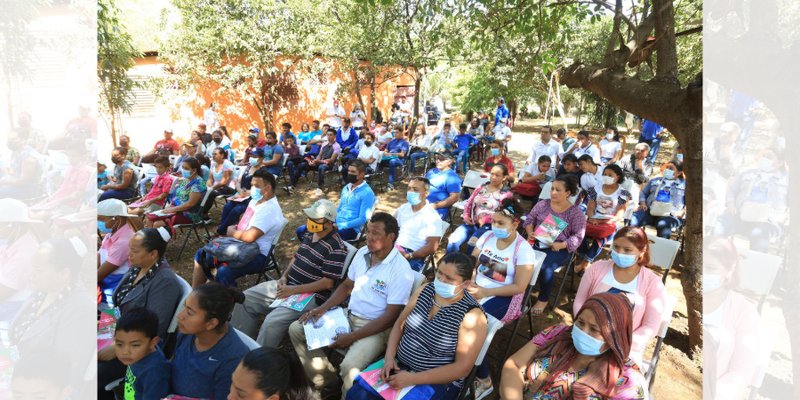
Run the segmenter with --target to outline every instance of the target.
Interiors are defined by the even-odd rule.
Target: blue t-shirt
[[[658,124],[652,121],[648,120],[644,120],[640,137],[641,140],[651,140],[656,139],[657,134],[664,128]]]
[[[287,133],[289,134],[283,135],[281,135],[279,139],[279,142],[284,143],[286,138],[289,137],[293,138],[295,144],[298,144],[297,136],[293,133],[291,131]]]
[[[267,161],[271,160],[277,154],[283,155],[284,153],[283,147],[279,143],[271,146],[266,144],[263,148],[264,154],[264,160]],[[280,161],[275,165],[267,167],[267,170],[271,173],[276,176],[280,175],[283,167],[281,158]]]
[[[456,172],[451,169],[446,171],[440,171],[437,169],[428,170],[426,177],[430,182],[430,192],[426,199],[430,202],[433,203],[441,201],[449,197],[453,193],[461,193],[462,181]],[[442,217],[446,216],[449,211],[449,207],[436,209],[436,210],[440,215]]]
[[[340,197],[340,202],[337,208],[336,225],[341,230],[351,228],[358,229],[364,225],[367,221],[367,215],[370,215],[374,207],[375,199],[374,193],[370,186],[364,182],[356,188],[351,193],[350,188],[353,184],[348,184],[343,187]]]
[[[218,343],[210,349],[203,352],[198,352],[194,344],[195,336],[178,334],[175,354],[172,360],[172,393],[188,397],[212,399],[226,399],[229,393],[232,374],[241,360],[249,350],[230,326],[228,331]]]
[[[454,141],[457,147],[457,151],[466,151],[473,145],[478,142],[476,138],[470,134],[466,133],[464,134],[459,134],[455,136]]]
[[[297,144],[301,144],[300,143],[304,144],[313,139],[321,135],[322,131],[320,130],[315,130],[317,131],[312,131],[304,132],[302,131],[298,133],[298,137],[300,142],[297,142]]]
[[[385,153],[401,153],[406,154],[409,149],[409,143],[404,139],[393,139],[386,145]],[[388,156],[383,158],[386,160],[397,158],[397,156]]]
[[[156,350],[141,360],[131,365],[127,368],[124,386],[125,398],[127,399],[130,394],[137,400],[161,399],[170,394],[170,376],[171,372],[170,365],[160,348],[156,348]]]

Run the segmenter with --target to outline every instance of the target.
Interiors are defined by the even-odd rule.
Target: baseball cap
[[[250,129],[249,132],[258,134],[259,132],[260,134],[260,129],[258,127],[254,127]]]
[[[164,128],[164,132],[173,133],[173,128],[169,127],[165,127],[167,128]]]
[[[29,218],[28,209],[27,205],[18,199],[6,198],[0,200],[0,222],[43,222]]]
[[[128,217],[134,217],[135,215],[128,214],[127,210],[127,206],[122,200],[116,199],[107,199],[97,204],[97,216],[113,217],[117,216]]]
[[[319,199],[308,208],[304,209],[305,214],[311,219],[315,219],[324,218],[330,221],[336,221],[336,208],[334,204],[329,200],[325,199]]]
[[[250,156],[254,156],[258,158],[262,157],[264,156],[264,152],[263,148],[259,148],[257,147],[255,148],[250,150],[246,153]]]

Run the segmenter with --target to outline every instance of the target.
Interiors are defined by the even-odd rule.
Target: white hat
[[[330,221],[336,221],[336,208],[334,204],[329,200],[325,199],[321,199],[313,203],[311,207],[304,209],[305,214],[311,219],[315,219],[324,218]]]
[[[27,205],[18,199],[9,198],[0,199],[0,222],[42,222],[42,221],[30,219],[28,215],[28,209]]]
[[[128,214],[127,210],[127,206],[122,200],[114,199],[107,199],[98,203],[97,208],[97,216],[112,217],[118,216],[127,217],[134,217],[136,215]]]

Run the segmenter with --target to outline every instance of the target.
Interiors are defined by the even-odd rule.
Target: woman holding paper
[[[547,255],[542,265],[540,274],[541,290],[532,312],[536,316],[541,315],[548,303],[554,280],[554,272],[557,267],[564,265],[569,261],[571,254],[575,252],[583,240],[586,224],[586,218],[578,205],[574,205],[569,201],[569,197],[578,194],[578,186],[576,178],[562,175],[556,178],[551,187],[551,199],[539,201],[532,209],[523,225],[527,233],[529,243]]]
[[[248,159],[248,167],[241,173],[236,181],[236,194],[228,198],[221,215],[221,222],[216,231],[218,235],[222,236],[226,235],[228,227],[237,223],[249,205],[251,184],[253,174],[260,168],[263,161],[264,153],[263,149],[257,147],[247,151]]]
[[[441,258],[434,283],[424,285],[414,293],[392,328],[388,341],[384,360],[369,367],[356,378],[354,385],[347,393],[346,400],[383,399],[374,386],[383,393],[387,391],[412,391],[416,398],[456,399],[462,386],[462,379],[468,375],[477,358],[487,334],[487,320],[476,299],[466,290],[472,278],[473,266],[472,260],[463,253],[452,253]],[[382,387],[384,382],[388,384],[388,388]]]
[[[174,186],[167,198],[169,205],[162,210],[155,213],[146,215],[147,220],[146,226],[156,228],[169,225],[170,229],[174,224],[189,224],[200,221],[200,205],[207,190],[207,186],[201,175],[202,172],[200,163],[195,157],[188,157],[181,163],[181,174],[183,179],[179,180]]]

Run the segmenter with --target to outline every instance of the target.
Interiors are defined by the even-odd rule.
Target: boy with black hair
[[[157,334],[159,321],[154,312],[144,308],[138,308],[127,311],[117,322],[114,337],[115,354],[118,360],[127,367],[124,383],[124,398],[137,400],[150,399],[160,399],[168,396],[171,369],[168,361],[157,345],[160,339]]]

